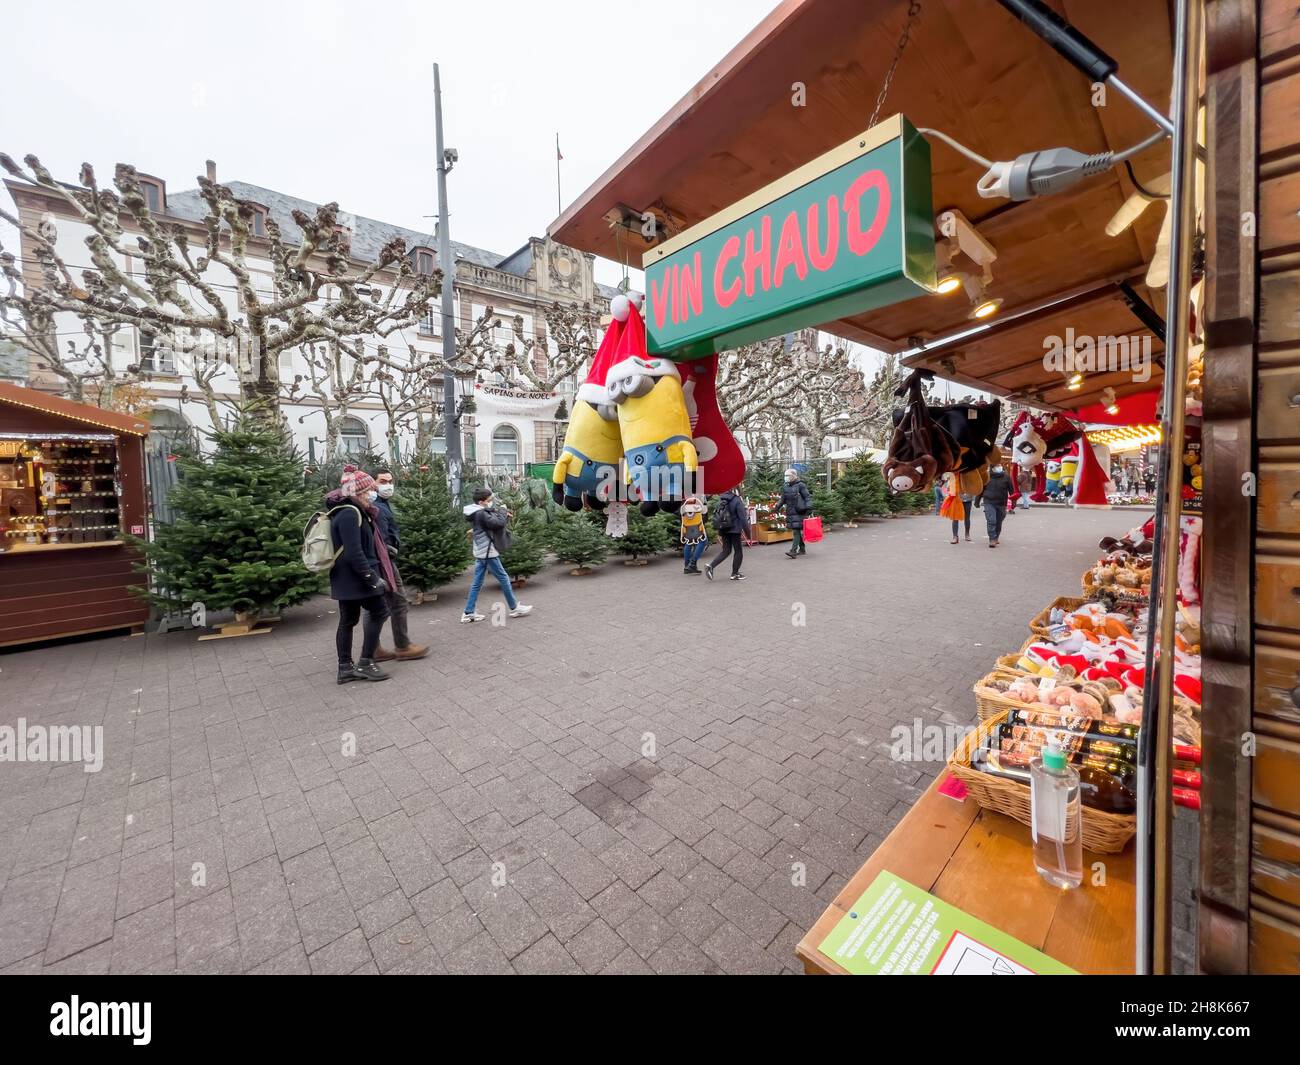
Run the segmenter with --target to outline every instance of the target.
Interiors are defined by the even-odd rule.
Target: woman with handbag
[[[804,518],[811,514],[812,508],[811,496],[805,483],[800,479],[797,470],[790,468],[785,471],[785,484],[782,489],[780,501],[785,510],[786,522],[793,535],[792,546],[786,553],[787,557],[794,558],[807,553],[803,535]]]

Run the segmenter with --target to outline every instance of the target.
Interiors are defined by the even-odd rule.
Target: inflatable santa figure
[[[1024,409],[1018,415],[1006,437],[1003,445],[1008,451],[1015,466],[1032,478],[1033,490],[1029,498],[1037,503],[1047,501],[1046,462],[1049,458],[1058,460],[1068,451],[1071,444],[1081,436],[1081,430],[1074,422],[1060,414],[1035,415]],[[1019,501],[1020,493],[1018,478],[1013,478],[1012,508]]]
[[[1104,445],[1091,443],[1085,435],[1073,446],[1078,450],[1079,460],[1070,499],[1074,506],[1083,508],[1108,509],[1111,505],[1107,496],[1116,489],[1109,475],[1110,457],[1109,448]]]

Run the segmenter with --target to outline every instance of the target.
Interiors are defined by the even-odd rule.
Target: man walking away
[[[336,634],[339,685],[356,680],[383,681],[389,677],[374,661],[387,611],[386,594],[392,581],[380,556],[382,544],[375,522],[375,483],[368,473],[350,465],[345,467],[339,488],[326,496],[325,503],[329,510],[332,542],[337,558],[330,572],[330,597],[339,602],[339,622]],[[360,660],[354,665],[352,655],[353,631],[365,610]]]
[[[380,535],[386,546],[393,575],[394,582],[386,597],[395,649],[390,651],[381,645],[374,655],[377,661],[396,660],[400,661],[420,659],[428,654],[428,645],[413,644],[409,638],[408,623],[408,602],[398,564],[400,553],[400,533],[390,501],[395,491],[394,477],[390,470],[382,469],[376,473],[376,522]]]
[[[800,479],[797,470],[790,468],[784,472],[785,483],[782,490],[780,501],[785,510],[786,522],[793,535],[792,546],[785,554],[791,559],[807,553],[803,537],[804,518],[812,512],[811,496],[805,483]]]
[[[728,556],[732,555],[732,569],[730,577],[732,581],[745,580],[744,575],[740,572],[743,554],[742,537],[753,538],[746,503],[734,490],[729,490],[721,496],[715,509],[714,526],[723,541],[723,549],[714,560],[705,566],[705,576],[712,581],[714,577],[714,571]]]
[[[1003,522],[1006,515],[1011,491],[1011,483],[1010,478],[1002,466],[992,466],[988,481],[975,501],[975,506],[984,508],[989,547],[995,549],[998,545]]]
[[[464,507],[463,512],[472,529],[475,570],[461,623],[470,623],[484,620],[485,616],[475,612],[477,599],[487,573],[491,572],[501,588],[510,609],[510,617],[523,617],[531,612],[532,607],[518,603],[512,589],[509,576],[500,558],[501,553],[508,548],[506,527],[511,514],[504,508],[497,508],[491,490],[481,486],[473,491],[473,503]]]

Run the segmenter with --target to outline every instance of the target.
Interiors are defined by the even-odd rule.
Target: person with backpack
[[[746,579],[740,571],[743,555],[742,533],[745,538],[753,538],[745,501],[732,489],[722,494],[715,506],[713,524],[723,543],[723,548],[716,558],[705,566],[705,575],[711,581],[714,577],[714,571],[730,554],[732,561],[731,581],[738,581]]]
[[[491,572],[501,588],[510,609],[510,618],[526,617],[533,607],[518,603],[510,583],[510,579],[499,556],[510,547],[510,536],[507,526],[511,514],[507,509],[495,507],[492,491],[484,486],[473,491],[473,503],[464,507],[463,512],[471,528],[475,570],[461,622],[470,623],[484,620],[485,616],[475,611],[477,599],[487,573]]]
[[[809,490],[794,468],[788,468],[784,474],[785,483],[781,491],[780,503],[784,507],[787,525],[792,531],[792,547],[784,554],[791,559],[807,554],[803,534],[804,518],[812,513],[812,503]]]
[[[387,549],[394,581],[386,596],[395,650],[389,650],[381,644],[376,652],[375,660],[380,662],[393,660],[402,661],[417,660],[428,655],[429,646],[411,643],[408,628],[408,601],[397,560],[401,556],[400,532],[390,501],[396,489],[393,473],[387,469],[379,469],[375,475],[377,498],[375,502],[377,527]]]
[[[386,594],[396,583],[386,549],[376,524],[375,481],[368,473],[348,464],[344,469],[339,488],[326,496],[334,561],[330,569],[330,597],[339,602],[339,621],[336,633],[338,665],[337,683],[342,684],[356,680],[383,681],[389,677],[374,661],[383,625],[388,613]],[[353,632],[365,611],[360,658],[353,663]]]

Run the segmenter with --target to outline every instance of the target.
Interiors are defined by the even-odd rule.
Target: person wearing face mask
[[[392,471],[380,468],[375,475],[375,492],[376,524],[387,550],[394,579],[386,598],[395,650],[389,650],[381,644],[376,653],[376,661],[405,661],[423,658],[428,654],[429,646],[411,643],[408,628],[408,603],[399,566],[401,548],[399,528],[391,504],[396,487]]]
[[[383,681],[389,677],[374,661],[383,624],[388,614],[386,594],[396,581],[386,547],[376,525],[375,482],[369,474],[349,464],[344,468],[339,488],[326,496],[325,501],[330,517],[332,543],[338,557],[330,571],[330,596],[339,603],[339,622],[336,634],[339,685],[356,680]],[[365,611],[360,659],[354,664],[352,651],[354,630]]]
[[[1012,487],[1010,477],[1001,465],[993,465],[990,470],[989,479],[981,493],[975,500],[975,507],[983,507],[986,523],[989,548],[997,548],[1003,523],[1006,516]]]
[[[804,518],[812,513],[812,504],[810,494],[806,485],[799,477],[798,471],[793,468],[787,468],[784,473],[784,485],[781,492],[780,502],[785,511],[786,523],[792,532],[792,546],[785,554],[792,559],[807,553],[803,537]]]

